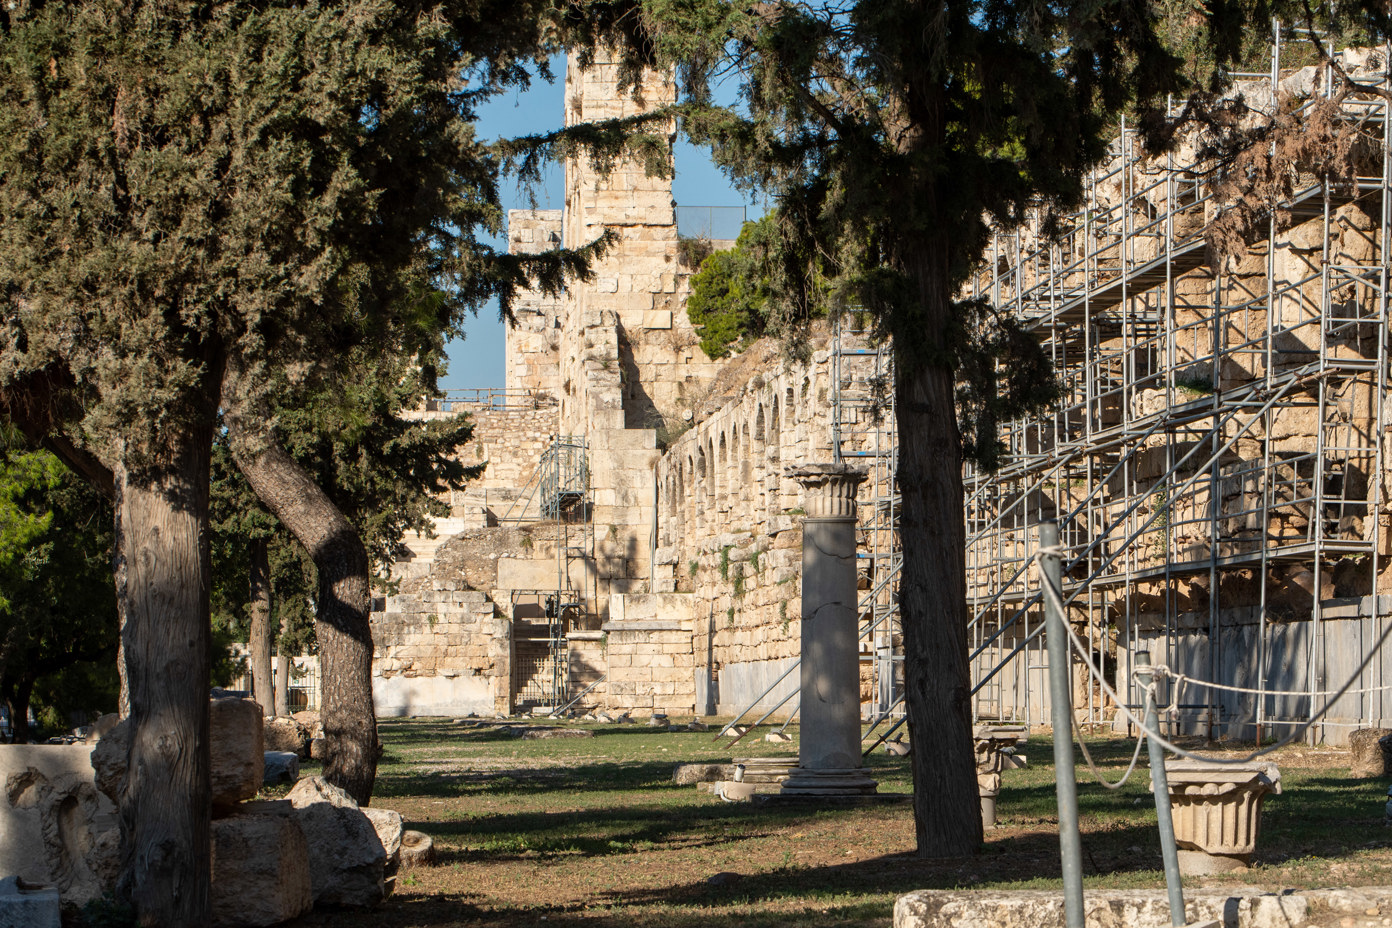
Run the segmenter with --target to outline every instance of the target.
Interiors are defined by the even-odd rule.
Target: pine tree
[[[370,799],[377,749],[370,688],[369,558],[354,525],[277,440],[276,398],[363,345],[394,349],[419,325],[457,326],[469,309],[497,296],[506,314],[513,290],[534,280],[553,291],[585,266],[592,249],[524,258],[495,254],[476,236],[499,228],[498,159],[472,133],[473,109],[482,98],[524,81],[561,41],[589,44],[625,25],[615,5],[492,0],[453,4],[134,0],[70,3],[17,0],[0,13],[0,413],[110,494],[115,503],[116,585],[131,736],[129,778],[120,807],[126,865],[122,885],[144,925],[197,926],[208,921],[209,813],[209,500],[211,448],[220,409],[235,457],[258,496],[313,556],[319,581],[317,635],[323,667],[327,773],[362,801]]]

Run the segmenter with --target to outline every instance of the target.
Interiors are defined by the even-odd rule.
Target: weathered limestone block
[[[264,749],[268,752],[290,752],[302,757],[307,756],[308,734],[298,721],[291,717],[269,717],[264,720]]]
[[[67,745],[0,745],[0,874],[17,876],[27,883],[55,885],[65,903],[81,905],[113,889],[118,867],[118,826],[115,805],[95,788],[90,744]]]
[[[369,808],[362,810],[372,824],[387,857],[384,869],[385,891],[389,894],[394,887],[394,880],[400,864],[400,853],[404,832],[402,816],[396,811],[384,809]]]
[[[1353,731],[1349,737],[1349,745],[1351,752],[1351,776],[1356,778],[1383,777],[1392,771],[1392,733],[1392,729],[1380,728],[1366,728]]]
[[[0,928],[61,928],[61,904],[59,892],[54,887],[35,887],[27,883],[21,888],[19,877],[10,876],[0,879]]]
[[[304,834],[292,816],[273,814],[239,814],[212,821],[212,857],[211,902],[214,928],[259,928],[280,923],[308,912],[313,904],[309,866],[310,853]]]
[[[263,784],[268,785],[292,784],[299,780],[300,770],[299,762],[300,758],[297,753],[288,751],[265,751],[264,756],[264,765]]]
[[[1060,892],[1037,890],[984,892],[979,891],[943,890],[914,892],[898,897],[894,909],[893,928],[1065,928],[1064,898]],[[1305,923],[1309,908],[1308,893],[1268,894],[1255,889],[1235,892],[1185,889],[1186,921],[1190,926],[1219,925],[1229,928],[1284,928]],[[1090,928],[1169,928],[1171,920],[1165,889],[1151,890],[1089,890],[1084,893],[1084,924]]]
[[[309,848],[308,861],[314,902],[334,905],[367,906],[378,904],[385,895],[384,876],[387,854],[372,822],[345,791],[328,783],[320,777],[312,777],[300,781],[287,797],[295,810],[295,819],[304,833]]]
[[[263,785],[264,763],[263,709],[254,701],[235,698],[213,699],[210,704],[210,733],[212,801],[213,805],[229,805],[253,798]]]
[[[408,830],[403,833],[399,853],[399,870],[408,870],[422,866],[429,866],[435,862],[435,851],[432,838],[420,831]]]

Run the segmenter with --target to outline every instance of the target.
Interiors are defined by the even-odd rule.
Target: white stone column
[[[782,785],[782,795],[852,796],[874,793],[877,785],[861,767],[860,679],[857,640],[856,491],[867,475],[844,465],[810,465],[790,469],[789,475],[802,483],[804,500],[801,618],[801,692],[799,765]]]

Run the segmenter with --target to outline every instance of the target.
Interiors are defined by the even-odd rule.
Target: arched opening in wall
[[[718,459],[716,453],[716,446],[713,438],[708,440],[708,445],[706,451],[706,456],[708,463],[708,477],[709,481],[707,491],[709,500],[713,502],[717,500],[722,489],[723,482],[720,478]]]
[[[741,482],[740,462],[742,458],[740,452],[741,445],[740,428],[737,423],[731,428],[731,452],[729,462],[728,478],[731,489],[730,495],[732,504],[744,496],[745,488]]]
[[[763,405],[759,404],[756,411],[754,434],[753,439],[757,443],[766,441],[765,430],[765,411]]]
[[[728,473],[729,461],[727,437],[723,431],[719,438],[718,454],[716,466],[716,471],[718,482],[717,497],[720,502],[724,503],[726,494],[726,485],[728,481]]]
[[[688,471],[690,475],[692,498],[690,502],[694,505],[692,523],[693,527],[699,530],[704,522],[704,498],[706,490],[705,478],[706,474],[706,463],[704,451],[698,442],[695,456],[688,456]]]
[[[675,528],[674,524],[677,517],[677,508],[676,504],[677,494],[676,486],[677,482],[676,470],[674,467],[660,486],[665,500],[660,500],[660,504],[665,501],[665,508],[666,518],[660,520],[660,544],[665,547],[670,545],[674,536]]]
[[[790,425],[795,425],[797,421],[797,413],[796,400],[794,388],[790,386],[786,390],[784,406],[784,414]]]
[[[779,463],[781,459],[780,439],[779,402],[776,393],[771,401],[765,447],[770,464],[766,474],[765,501],[767,514],[771,518],[778,514],[780,508],[781,470]]]
[[[752,484],[753,474],[753,462],[755,454],[755,445],[751,438],[749,425],[746,421],[742,428],[745,453],[740,460],[739,467],[742,492],[747,499],[755,495],[755,489]]]
[[[780,438],[779,405],[776,395],[771,402],[766,442],[766,447],[770,461],[780,461]]]

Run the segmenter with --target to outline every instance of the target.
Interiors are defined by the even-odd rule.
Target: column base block
[[[781,796],[854,796],[875,795],[878,783],[870,777],[863,768],[813,769],[796,767],[783,782],[780,792]]]

